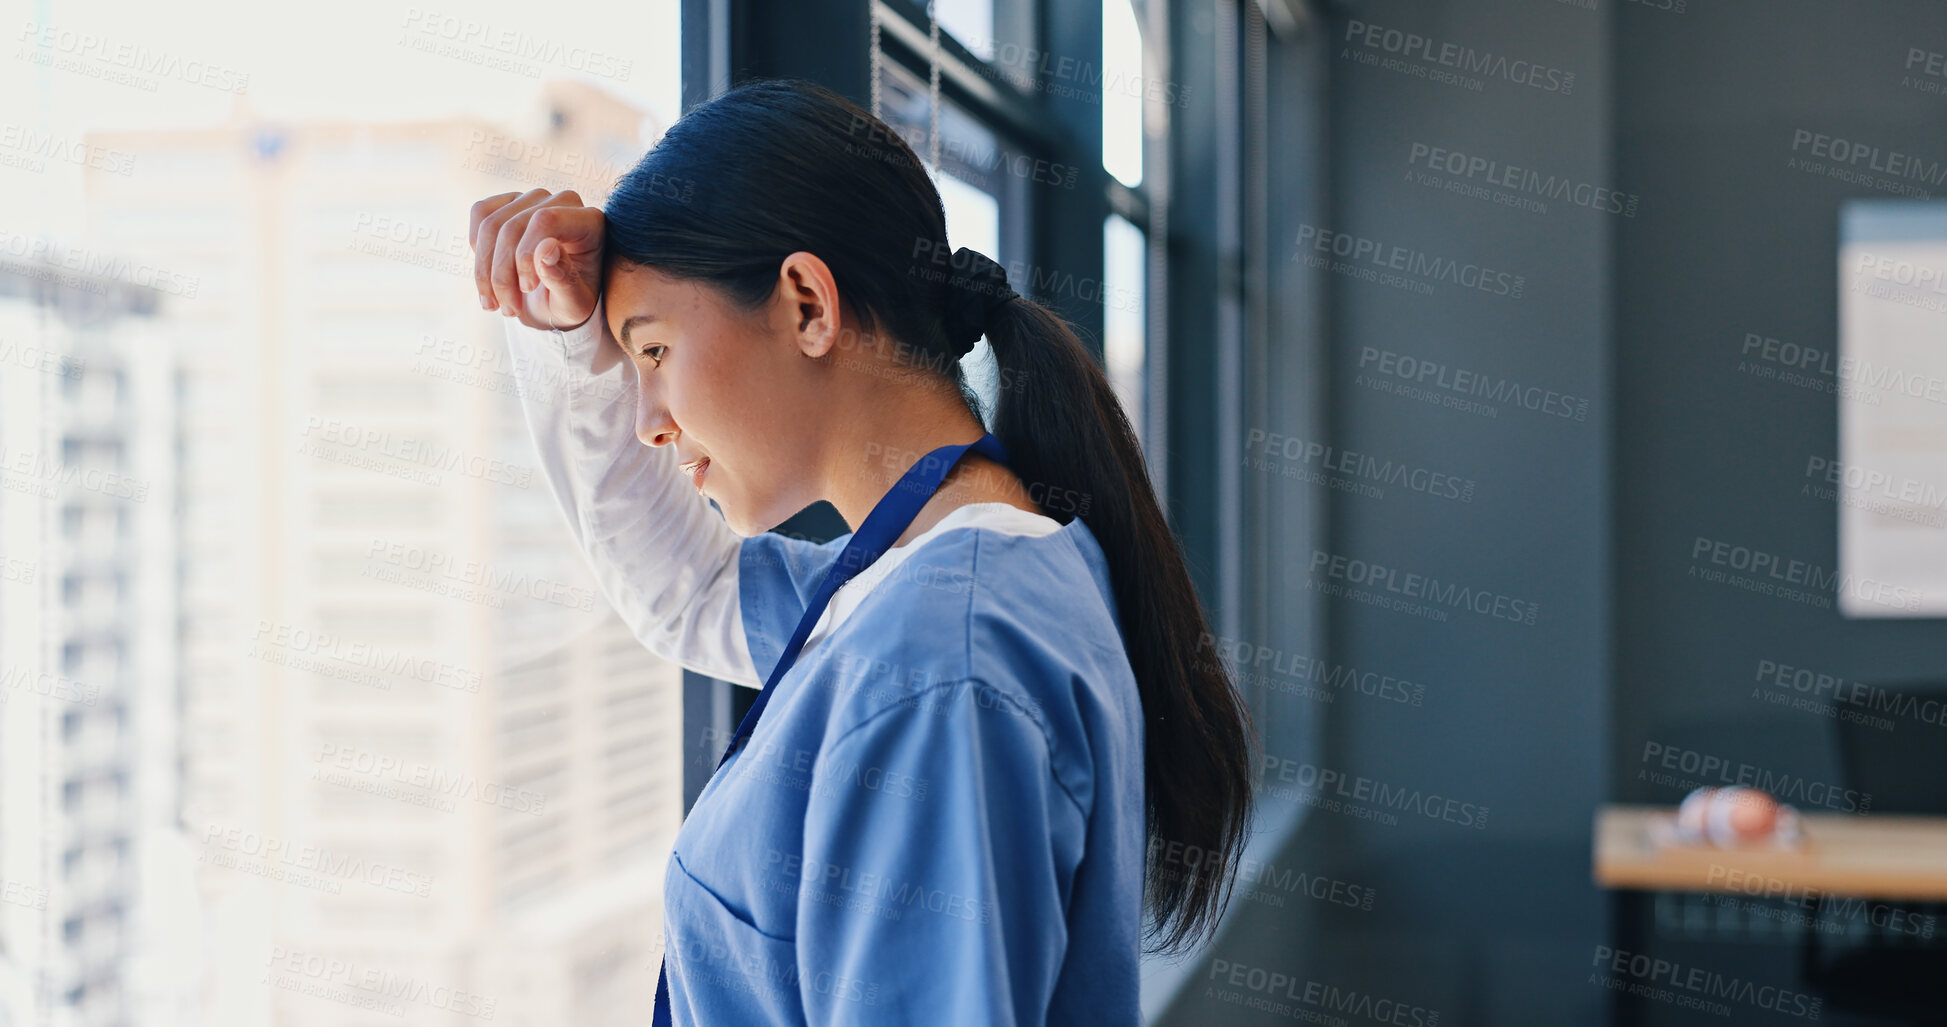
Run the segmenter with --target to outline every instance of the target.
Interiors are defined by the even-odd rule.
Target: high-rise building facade
[[[593,204],[661,130],[640,112],[588,86],[551,82],[523,123],[270,124],[240,108],[227,124],[199,130],[91,134],[89,142],[131,155],[140,175],[89,174],[91,240],[163,263],[178,291],[156,322],[174,342],[178,371],[180,845],[164,862],[193,880],[199,1006],[206,1024],[633,1023],[654,990],[661,868],[680,818],[679,669],[650,655],[611,612],[573,545],[535,459],[518,406],[518,390],[559,384],[517,379],[496,318],[476,306],[466,215],[473,200],[507,189],[574,187]]]

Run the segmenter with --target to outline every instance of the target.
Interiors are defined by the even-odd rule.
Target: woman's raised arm
[[[515,310],[506,320],[506,337],[522,408],[548,483],[607,599],[638,639],[659,656],[701,673],[748,686],[760,685],[746,641],[739,601],[739,557],[742,541],[677,468],[674,448],[645,446],[636,436],[637,371],[608,330],[599,296],[600,250],[599,221],[589,240],[589,212],[571,192],[552,197],[539,190],[514,198],[510,194],[481,201],[473,210],[474,245],[482,305]],[[533,326],[550,318],[576,327],[556,333]],[[549,262],[535,262],[532,254],[550,239]]]

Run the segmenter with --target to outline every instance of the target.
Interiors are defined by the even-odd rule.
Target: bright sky
[[[473,0],[460,4],[344,0],[298,9],[241,0],[201,0],[189,17],[179,7],[132,0],[27,0],[0,30],[0,231],[75,237],[81,230],[80,166],[62,154],[86,156],[77,142],[89,130],[186,127],[221,121],[238,100],[272,119],[408,120],[467,114],[503,119],[532,104],[543,76],[584,77],[656,113],[665,125],[678,113],[680,90],[679,0],[655,0],[609,5],[516,3],[512,0]],[[1106,90],[1105,164],[1127,183],[1140,178],[1141,102],[1117,90]],[[1104,23],[1108,71],[1141,83],[1140,39],[1127,0],[1105,0]],[[991,17],[987,0],[948,0],[941,4],[943,25],[981,24]],[[519,62],[523,69],[490,66],[494,60]]]
[[[76,144],[88,130],[186,127],[221,122],[239,99],[268,119],[398,121],[468,114],[505,120],[532,107],[545,77],[584,78],[653,112],[666,124],[679,112],[679,0],[641,0],[626,4],[542,4],[471,0],[462,5],[343,0],[296,7],[239,0],[202,0],[191,8],[131,0],[27,0],[0,29],[0,232],[78,238],[82,228],[81,166],[68,156],[86,156]],[[485,64],[488,60],[516,61],[538,74]],[[241,96],[225,87],[244,83]]]

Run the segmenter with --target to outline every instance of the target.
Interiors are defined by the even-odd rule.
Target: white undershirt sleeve
[[[548,482],[607,599],[637,638],[654,654],[701,673],[752,687],[760,686],[745,636],[739,601],[739,557],[742,541],[677,467],[674,446],[648,447],[636,437],[637,369],[608,330],[600,302],[586,324],[558,335],[504,318],[522,408]]]

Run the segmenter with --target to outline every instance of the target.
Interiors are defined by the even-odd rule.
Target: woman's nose
[[[644,391],[638,393],[636,425],[636,434],[643,445],[654,446],[667,445],[675,440],[679,431],[668,411]]]

